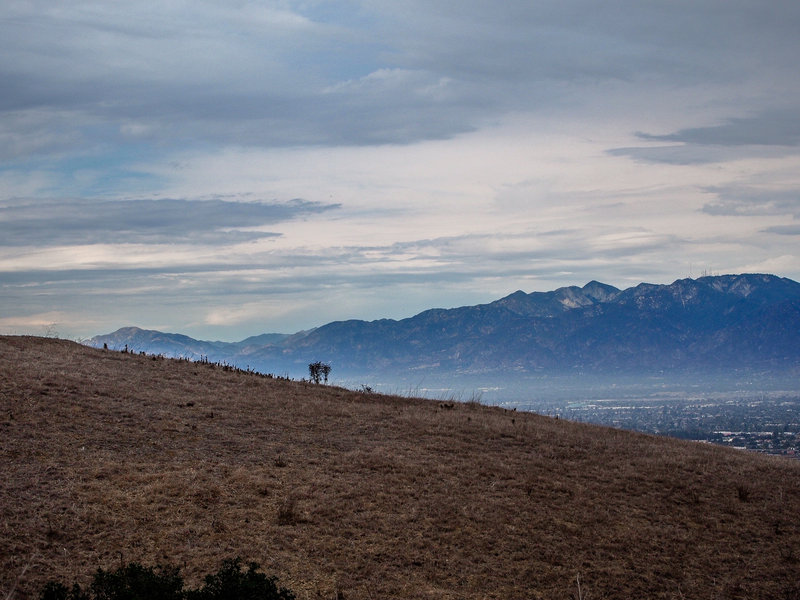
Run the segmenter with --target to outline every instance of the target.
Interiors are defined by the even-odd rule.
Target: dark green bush
[[[220,570],[215,574],[206,576],[204,585],[199,590],[184,590],[184,583],[177,567],[144,567],[137,563],[131,563],[114,571],[98,569],[88,590],[84,592],[77,583],[70,588],[59,582],[47,582],[40,595],[40,600],[294,600],[294,594],[285,588],[278,588],[277,578],[259,572],[259,565],[252,562],[248,564],[246,571],[242,571],[240,558],[225,560]]]
[[[188,600],[294,600],[294,594],[286,588],[279,588],[277,584],[277,578],[258,572],[259,565],[252,562],[248,564],[246,572],[241,570],[241,559],[225,560],[221,569],[215,574],[206,576],[204,586],[198,590],[187,593]]]
[[[146,568],[137,563],[132,563],[113,572],[98,570],[91,587],[94,600],[181,600],[183,595],[183,582],[177,568],[159,567],[157,571],[152,568]]]
[[[80,587],[76,584],[73,585],[72,589],[68,589],[66,586],[59,582],[55,582],[51,581],[46,584],[40,595],[40,600],[90,600],[88,595],[80,589]]]

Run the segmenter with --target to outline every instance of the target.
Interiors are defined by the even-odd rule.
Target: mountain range
[[[722,375],[732,372],[797,374],[800,370],[800,282],[767,274],[740,274],[681,279],[668,285],[642,284],[624,290],[596,281],[546,292],[515,292],[491,303],[450,309],[432,309],[402,320],[338,321],[294,334],[262,334],[236,342],[201,341],[182,335],[129,327],[89,339],[88,345],[194,359],[205,359],[274,374],[303,378],[311,361],[329,362],[338,378],[393,378],[407,381],[458,376],[492,380],[541,375],[705,373]]]

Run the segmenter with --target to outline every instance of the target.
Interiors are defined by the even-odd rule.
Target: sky
[[[764,272],[800,280],[800,4],[795,0],[593,0],[325,1],[97,1],[5,0],[0,6],[0,334],[54,335],[79,340],[129,325],[230,342],[265,332],[291,333],[342,319],[406,318],[424,310],[490,302],[518,290],[541,291],[598,280],[621,288],[709,274]]]

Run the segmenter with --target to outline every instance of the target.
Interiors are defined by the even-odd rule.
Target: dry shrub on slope
[[[179,565],[189,585],[218,568],[223,559],[237,556],[258,562],[301,598],[575,598],[579,591],[588,598],[800,598],[800,462],[557,420],[471,404],[444,408],[437,402],[363,394],[336,388],[227,372],[215,367],[91,349],[67,341],[0,336],[0,598],[32,599],[48,578],[87,583],[97,567],[111,568],[130,561]]]

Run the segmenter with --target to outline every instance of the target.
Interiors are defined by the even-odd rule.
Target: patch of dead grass
[[[375,395],[222,371],[209,366],[89,349],[66,341],[0,336],[0,598],[16,584],[15,598],[32,598],[47,578],[86,582],[97,567],[113,567],[124,561],[177,564],[191,586],[230,556],[254,560],[302,598],[496,598],[573,598],[579,575],[582,595],[592,598],[784,598],[796,594],[800,554],[800,463],[469,404],[442,408],[439,402]]]

